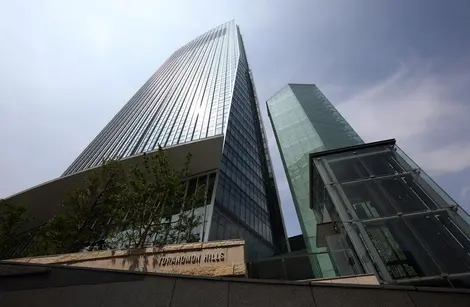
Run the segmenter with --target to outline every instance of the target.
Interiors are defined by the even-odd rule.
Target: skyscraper
[[[365,144],[328,100],[315,85],[289,84],[267,101],[268,111],[294,201],[310,261],[304,267],[311,266],[314,278],[362,274],[374,274],[379,282],[390,284],[455,287],[470,287],[470,216],[450,197],[409,157],[397,146],[394,139]]]
[[[240,31],[233,20],[203,34],[174,52],[65,171],[60,179],[45,184],[59,186],[74,176],[78,176],[101,164],[103,160],[112,159],[131,160],[143,153],[149,153],[161,146],[168,152],[170,159],[183,156],[190,152],[193,156],[194,176],[187,179],[187,191],[193,191],[198,184],[206,184],[210,203],[195,210],[195,214],[200,215],[203,222],[200,228],[195,230],[202,241],[236,238],[245,238],[249,259],[265,258],[286,247],[285,232],[275,187],[272,183],[272,172],[265,144],[265,139],[251,73],[248,64]],[[39,195],[39,190],[45,191],[47,187],[39,187],[26,191],[27,195]],[[44,204],[37,204],[36,215],[47,217],[42,210],[37,210]],[[48,198],[52,193],[41,192],[42,197]],[[17,200],[22,201],[27,196],[15,195]]]
[[[241,35],[234,21],[230,21],[205,33],[174,52],[170,57],[117,114],[63,174],[66,175],[98,165],[106,158],[124,158],[153,150],[160,146],[165,147],[179,145],[220,135],[224,136],[222,156],[220,170],[206,179],[205,175],[199,177],[216,183],[214,203],[200,211],[210,220],[201,232],[206,235],[204,240],[235,238],[242,237],[246,239],[252,258],[267,256],[274,251],[275,237],[283,236],[284,230],[278,218],[269,215],[276,210],[277,201],[268,203],[268,199],[275,191],[269,183],[268,165],[263,144],[263,133],[252,81]],[[189,187],[195,186],[197,178],[189,180]],[[274,218],[279,225],[271,225]]]
[[[248,88],[236,88],[236,82],[239,87],[244,85],[240,80],[249,69],[238,65],[246,65],[246,60],[241,64],[244,53],[237,26],[231,21],[207,32],[175,51],[86,148],[64,173],[66,175],[101,164],[103,159],[116,158],[124,158],[156,149],[158,145],[165,147],[223,134],[227,131],[230,108],[236,92],[243,91],[249,99]]]
[[[309,153],[316,152],[364,143],[363,141],[344,119],[341,115],[316,86],[312,84],[288,84],[279,91],[267,101],[268,114],[270,119],[290,188],[306,246],[309,253],[316,253],[310,260],[316,277],[329,277],[335,275],[330,259],[324,248],[317,247],[316,240],[316,226],[317,222],[314,214],[309,205]]]

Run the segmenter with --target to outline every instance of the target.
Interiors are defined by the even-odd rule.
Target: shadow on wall
[[[57,264],[69,266],[95,268],[141,272],[164,273],[204,276],[246,276],[245,253],[245,242],[241,240],[226,240],[198,243],[189,243],[168,245],[148,248],[127,250],[109,250],[77,253],[38,257],[30,257],[9,260],[21,263],[38,264]]]
[[[269,282],[227,278],[207,278],[146,273],[115,271],[96,269],[47,265],[0,262],[0,307],[19,306],[67,306],[74,305],[92,307],[97,306],[166,306],[170,307],[191,306],[205,306],[234,307],[257,306],[284,307],[289,306],[304,307],[321,307],[342,306],[346,307],[379,306],[403,307],[440,306],[447,307],[451,305],[457,307],[470,306],[470,290],[438,289],[411,287],[340,285],[306,282]]]

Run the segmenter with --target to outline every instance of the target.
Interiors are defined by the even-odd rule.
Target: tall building
[[[288,84],[267,100],[267,109],[292,195],[307,250],[312,255],[310,260],[316,277],[327,277],[336,276],[328,254],[324,248],[316,246],[316,229],[317,223],[316,218],[309,204],[309,153],[318,152],[363,143],[363,141],[344,119],[341,115],[316,86],[312,84]]]
[[[394,139],[365,144],[344,119],[315,85],[289,84],[267,101],[268,111],[296,208],[308,254],[308,262],[304,261],[303,268],[312,268],[314,278],[363,274],[374,274],[380,283],[419,286],[470,287],[470,216],[450,197],[409,157],[397,146]],[[303,273],[297,268],[292,273],[298,274]]]
[[[195,214],[200,215],[203,222],[199,228],[194,230],[203,241],[237,238],[244,238],[247,244],[248,258],[253,259],[267,257],[286,248],[286,238],[276,190],[273,181],[258,104],[252,78],[239,28],[233,20],[203,34],[174,52],[166,61],[115,116],[57,180],[48,183],[12,197],[21,202],[33,194],[37,202],[45,202],[32,207],[39,220],[44,220],[54,212],[45,213],[54,196],[52,187],[61,188],[69,182],[108,159],[122,159],[129,162],[144,153],[150,153],[160,146],[167,151],[170,159],[179,160],[189,152],[193,155],[192,168],[194,176],[186,180],[188,194],[200,183],[206,183],[210,201],[205,207],[195,209]]]

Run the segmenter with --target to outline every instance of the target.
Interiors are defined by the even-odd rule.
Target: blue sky
[[[93,138],[173,51],[195,37],[220,24],[233,19],[240,25],[249,61],[253,71],[260,102],[264,101],[287,82],[315,83],[366,141],[395,137],[400,146],[462,205],[470,209],[470,73],[470,2],[466,0],[407,0],[257,1],[127,1],[123,0],[83,1],[19,1],[3,3],[0,13],[0,155],[0,197],[4,197],[60,175]],[[268,129],[288,232],[292,235],[300,231],[272,134]]]

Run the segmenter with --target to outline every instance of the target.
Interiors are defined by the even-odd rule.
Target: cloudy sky
[[[241,28],[249,61],[253,71],[260,101],[264,101],[287,82],[316,83],[366,141],[395,137],[400,146],[462,205],[470,209],[470,33],[470,0],[335,0],[323,1],[305,0],[157,1],[122,0],[82,1],[47,0],[37,1],[2,1],[0,20],[0,198],[59,176],[92,139],[173,51],[204,32],[234,18]],[[268,129],[289,235],[297,234],[299,229],[272,133]]]

